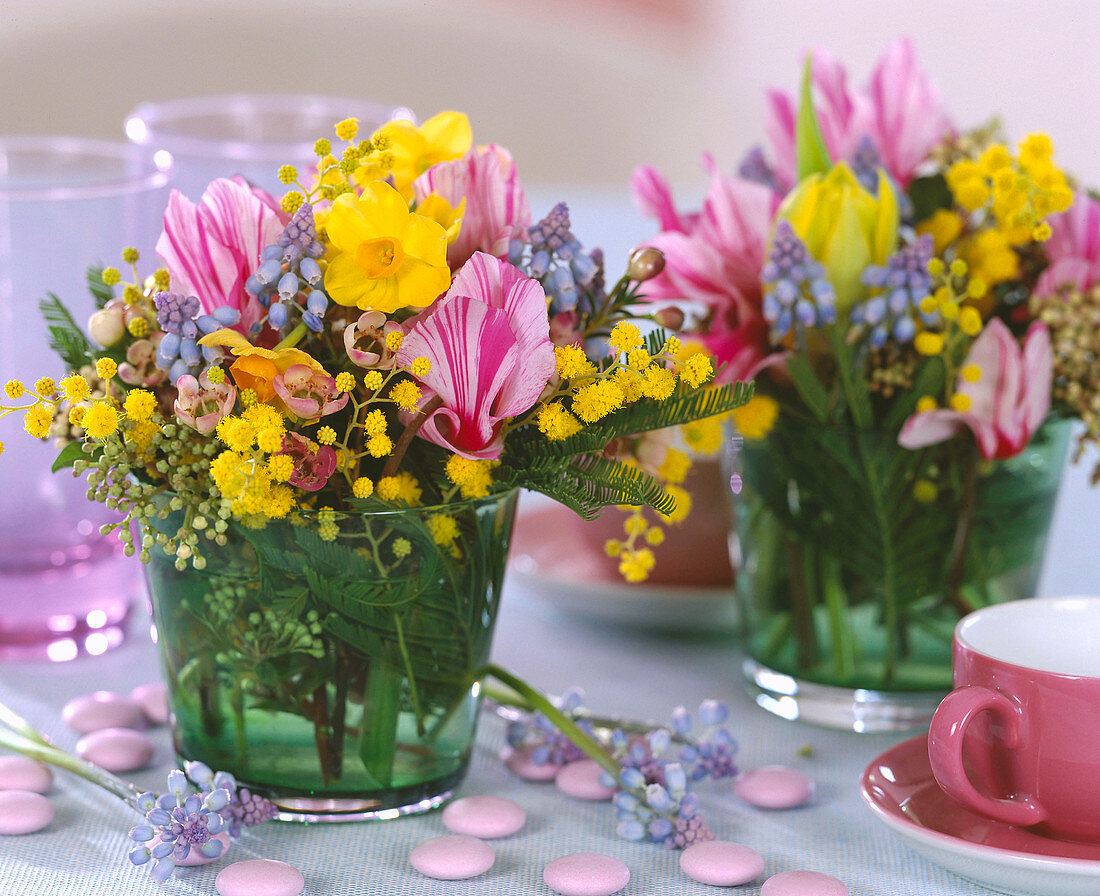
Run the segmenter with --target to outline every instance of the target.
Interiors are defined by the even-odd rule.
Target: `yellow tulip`
[[[828,278],[836,292],[838,319],[844,320],[853,304],[866,298],[868,290],[860,278],[868,265],[883,265],[896,248],[899,217],[897,196],[887,177],[880,174],[877,197],[863,187],[846,163],[840,163],[824,174],[812,174],[802,180],[784,200],[777,215],[788,220],[813,257],[825,266]]]

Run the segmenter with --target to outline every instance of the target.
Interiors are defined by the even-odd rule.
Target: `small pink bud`
[[[90,316],[88,323],[88,332],[92,339],[103,347],[109,347],[120,341],[126,331],[123,318],[123,314],[118,308],[105,308],[97,311]]]
[[[670,306],[657,310],[653,316],[657,324],[662,328],[674,331],[678,331],[682,328],[685,321],[685,314],[681,309],[675,306]]]
[[[636,282],[643,282],[653,278],[662,272],[665,266],[665,257],[662,251],[654,247],[640,247],[633,250],[628,258],[627,277]]]

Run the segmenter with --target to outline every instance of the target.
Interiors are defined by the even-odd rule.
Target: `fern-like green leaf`
[[[105,284],[102,276],[103,266],[97,264],[89,267],[86,271],[86,280],[88,288],[95,301],[97,308],[103,308],[114,296],[113,289]]]
[[[50,349],[63,359],[68,369],[72,371],[78,370],[92,359],[92,352],[90,344],[68,310],[55,294],[50,293],[39,304],[40,312],[46,322],[50,337]]]

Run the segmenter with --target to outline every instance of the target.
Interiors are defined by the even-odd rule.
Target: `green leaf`
[[[832,327],[832,342],[838,373],[853,421],[858,429],[868,430],[872,427],[873,415],[869,388],[862,371],[862,363],[858,362],[851,345],[846,342],[844,331],[838,324]]]
[[[921,366],[913,380],[912,386],[901,393],[886,418],[884,425],[885,430],[889,432],[900,430],[906,419],[915,412],[918,400],[924,396],[936,396],[942,391],[945,375],[944,362],[937,356],[928,358]]]
[[[89,267],[86,272],[86,280],[89,290],[95,301],[97,308],[103,308],[114,296],[113,289],[104,283],[102,275],[103,267],[97,264]]]
[[[944,175],[939,173],[934,175],[914,179],[909,186],[908,193],[913,204],[914,220],[919,222],[924,221],[931,217],[935,211],[942,208],[949,209],[953,207],[953,198]]]
[[[803,72],[799,108],[797,117],[795,134],[798,177],[800,181],[813,174],[828,172],[832,164],[817,118],[813,103],[811,70],[812,56],[807,56]]]
[[[46,322],[50,337],[49,348],[62,358],[69,370],[76,371],[91,361],[93,355],[90,343],[67,309],[54,293],[50,293],[39,304],[40,312]]]
[[[824,423],[828,420],[829,399],[827,391],[804,356],[792,353],[787,360],[787,368],[798,392],[803,401],[819,422]]]
[[[77,460],[84,459],[93,460],[102,450],[101,446],[92,454],[86,455],[83,450],[83,443],[79,441],[73,441],[64,446],[52,464],[51,472],[56,473],[63,469],[71,468]]]

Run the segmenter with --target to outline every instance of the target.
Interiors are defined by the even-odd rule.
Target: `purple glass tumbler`
[[[86,285],[86,268],[94,263],[121,266],[120,253],[125,246],[137,247],[150,273],[155,267],[154,248],[167,195],[172,160],[166,153],[154,156],[123,143],[56,137],[0,137],[0,384],[16,377],[29,385],[42,375],[60,378],[71,372],[49,347],[50,337],[38,304],[50,292],[62,300],[82,327],[96,307]],[[116,513],[86,499],[86,484],[67,471],[50,472],[58,450],[51,440],[38,441],[21,430],[21,413],[12,413],[0,425],[5,450],[0,459],[0,659],[43,657],[62,662],[84,653],[99,654],[121,642],[126,615],[143,592],[139,561],[123,556],[116,534],[101,535],[98,527],[119,518]]]
[[[409,109],[361,100],[302,94],[232,94],[189,97],[141,103],[125,118],[124,129],[131,142],[151,150],[167,150],[176,162],[173,186],[197,203],[210,180],[242,174],[249,182],[277,196],[289,189],[278,180],[277,171],[283,164],[292,164],[304,171],[317,162],[313,147],[319,137],[334,139],[333,126],[346,118],[359,119],[361,136],[367,137],[380,125],[393,119],[414,119]]]

